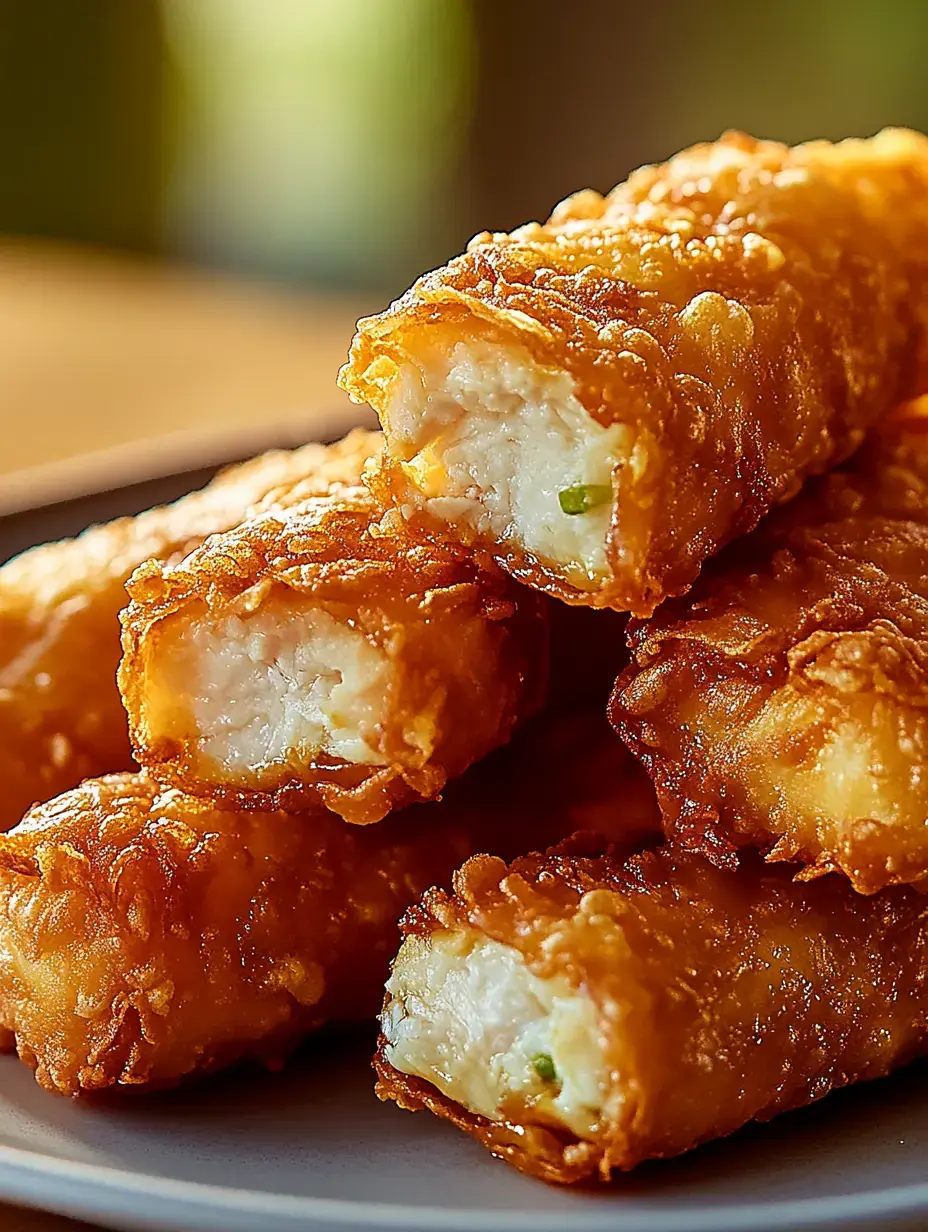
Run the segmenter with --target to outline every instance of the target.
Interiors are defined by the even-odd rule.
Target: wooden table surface
[[[226,461],[278,444],[293,444],[320,434],[333,435],[362,414],[334,384],[358,316],[379,306],[376,300],[305,294],[241,283],[221,276],[33,242],[0,240],[0,513],[179,470]]]
[[[51,500],[241,457],[267,447],[338,433],[363,416],[335,386],[335,375],[346,354],[357,316],[379,306],[374,302],[273,290],[187,270],[160,267],[109,255],[25,242],[0,240],[0,513],[43,505]],[[0,1232],[77,1232],[88,1225],[0,1204]]]

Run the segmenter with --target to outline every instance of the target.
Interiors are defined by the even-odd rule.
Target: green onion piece
[[[552,1057],[548,1054],[541,1053],[536,1055],[532,1060],[532,1064],[536,1072],[540,1078],[547,1082],[554,1082],[557,1078],[557,1072]]]
[[[561,510],[566,514],[571,515],[583,514],[598,506],[611,502],[612,496],[612,486],[592,484],[590,485],[580,484],[559,491],[558,497]]]

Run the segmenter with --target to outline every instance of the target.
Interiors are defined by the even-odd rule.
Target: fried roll
[[[285,492],[286,503],[207,541],[175,565],[149,561],[128,582],[131,603],[123,615],[124,657],[118,673],[138,761],[161,781],[189,792],[265,808],[301,808],[321,803],[351,823],[377,822],[396,806],[437,796],[449,779],[502,743],[543,701],[547,680],[547,601],[515,583],[490,562],[480,565],[456,545],[416,541],[396,511],[386,512],[359,481],[354,486],[293,503],[295,492]]]
[[[771,860],[801,860],[806,878],[839,869],[865,894],[894,883],[922,881],[928,871],[928,414],[905,414],[864,446],[844,473],[832,473],[711,564],[688,597],[664,605],[650,621],[630,625],[633,662],[618,681],[611,708],[612,721],[655,779],[668,833],[721,864],[736,865],[740,845],[757,844]]]
[[[466,253],[424,277],[382,315],[362,320],[339,381],[353,398],[375,407],[387,437],[388,464],[380,479],[414,523],[443,528],[492,555],[517,578],[569,601],[648,615],[665,596],[682,593],[717,547],[752,528],[772,506],[795,495],[805,477],[823,472],[853,452],[867,428],[902,400],[928,391],[928,139],[905,130],[888,130],[869,140],[785,146],[736,134],[687,150],[663,165],[641,169],[605,197],[585,190],[560,205],[547,223],[474,238]]]
[[[368,456],[379,447],[379,434],[358,432],[330,450],[316,444],[292,451],[274,452],[227,470],[205,488],[169,506],[92,528],[75,539],[33,548],[0,568],[0,828],[7,829],[35,802],[75,786],[83,777],[132,767],[127,725],[115,679],[120,653],[118,612],[126,605],[125,581],[142,561],[184,553],[210,533],[236,525],[269,491],[314,473],[327,485],[357,470],[357,454]]]
[[[454,895],[432,890],[404,921],[405,936],[388,984],[376,1065],[379,1095],[411,1110],[427,1108],[463,1128],[500,1158],[549,1182],[573,1183],[672,1155],[822,1097],[833,1088],[882,1075],[928,1049],[927,922],[922,896],[906,887],[869,899],[856,895],[844,879],[830,876],[814,886],[793,881],[784,869],[769,870],[756,858],[738,873],[718,869],[695,855],[665,848],[635,856],[556,854],[519,859],[509,867],[500,859],[476,856],[456,875]]]
[[[19,1051],[45,1088],[71,1094],[118,1085],[161,1086],[250,1057],[276,1063],[302,1036],[326,1022],[373,1018],[380,1004],[400,914],[430,885],[446,879],[464,858],[478,850],[513,851],[557,840],[578,825],[633,839],[657,825],[656,806],[647,779],[600,715],[584,714],[531,724],[519,737],[452,785],[442,802],[416,806],[371,828],[350,827],[323,808],[307,815],[218,809],[215,803],[160,789],[146,776],[116,775],[88,783],[33,812],[0,842],[0,1025],[14,1033]],[[550,754],[570,756],[562,766]]]

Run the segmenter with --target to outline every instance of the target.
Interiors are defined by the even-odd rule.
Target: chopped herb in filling
[[[596,507],[610,502],[612,498],[612,489],[610,485],[594,484],[579,484],[560,491],[558,495],[559,504],[563,513],[570,515],[583,514]]]
[[[539,1053],[532,1060],[532,1064],[539,1077],[546,1082],[555,1082],[557,1079],[557,1072],[552,1058],[549,1054]]]

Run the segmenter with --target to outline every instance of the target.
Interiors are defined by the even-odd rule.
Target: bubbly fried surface
[[[793,148],[736,134],[684,151],[664,165],[640,169],[605,198],[589,190],[567,199],[544,225],[530,223],[511,234],[478,235],[463,255],[424,277],[383,314],[362,321],[339,381],[352,397],[376,408],[387,436],[388,464],[383,479],[413,521],[449,523],[461,538],[493,554],[516,577],[568,600],[648,615],[663,597],[684,592],[707,557],[726,541],[751,529],[774,504],[794,496],[804,478],[824,471],[851,453],[867,428],[904,399],[925,392],[928,372],[928,140],[914,132],[888,130],[867,141],[815,142]],[[524,495],[515,491],[519,454],[497,475],[498,438],[468,431],[468,420],[491,419],[483,385],[493,375],[473,357],[489,346],[502,366],[524,365],[520,383],[497,390],[503,403],[530,386],[544,430],[564,433],[562,450],[587,447],[566,421],[586,413],[590,429],[622,427],[612,444],[612,520],[604,522],[604,563],[549,558],[529,550],[506,519]],[[432,369],[446,370],[462,345],[481,379],[459,395],[432,383]],[[566,516],[555,487],[546,493],[545,540],[561,525],[565,535],[592,513]],[[453,492],[434,461],[452,437],[462,482]],[[540,478],[528,473],[524,480],[536,508]],[[503,501],[503,514],[495,522],[487,510]]]
[[[0,828],[10,828],[34,801],[48,798],[77,784],[83,777],[132,766],[126,720],[116,685],[116,671],[120,656],[118,611],[126,604],[125,582],[136,567],[149,558],[165,559],[187,551],[209,534],[235,525],[270,491],[313,474],[330,484],[357,470],[356,454],[376,452],[380,435],[361,432],[330,449],[314,444],[292,451],[276,451],[225,471],[204,489],[168,506],[90,529],[75,539],[33,548],[0,568],[0,779],[4,787],[0,803]]]
[[[926,921],[922,896],[908,888],[895,888],[872,900],[856,895],[845,880],[830,876],[811,886],[791,880],[786,869],[770,870],[754,859],[736,873],[717,869],[697,856],[667,848],[630,857],[573,855],[567,843],[564,852],[518,859],[513,865],[483,855],[470,860],[455,877],[455,894],[431,890],[403,921],[406,936],[437,939],[462,951],[487,938],[515,951],[534,976],[569,985],[596,1004],[603,1080],[599,1121],[581,1138],[551,1117],[546,1100],[508,1098],[495,1119],[475,1115],[424,1080],[398,1072],[386,1059],[387,1041],[382,1036],[376,1060],[379,1095],[411,1110],[426,1108],[460,1126],[500,1158],[549,1182],[573,1183],[681,1152],[734,1131],[751,1119],[764,1120],[822,1097],[835,1087],[883,1075],[926,1049]],[[428,989],[397,989],[393,989],[424,1032]],[[482,1024],[471,1024],[474,1039]]]
[[[771,860],[801,860],[806,878],[839,869],[864,893],[928,877],[928,415],[914,408],[866,444],[844,471],[827,477],[708,567],[689,596],[664,605],[650,621],[631,624],[633,663],[619,679],[611,706],[612,722],[655,779],[668,832],[719,863],[735,866],[739,845],[758,844]]]
[[[371,828],[350,827],[325,810],[299,814],[222,810],[216,804],[159,788],[145,775],[116,775],[90,782],[35,810],[0,841],[0,1027],[14,1031],[20,1054],[45,1088],[71,1094],[118,1085],[162,1086],[249,1057],[278,1060],[300,1037],[325,1022],[374,1017],[397,940],[397,917],[431,884],[444,880],[469,854],[486,849],[508,853],[558,840],[576,827],[595,827],[610,837],[639,841],[657,825],[656,806],[647,779],[599,714],[558,714],[535,720],[506,748],[490,756],[451,786],[442,802],[416,806]]]
[[[123,615],[124,656],[119,673],[137,759],[165,784],[251,806],[293,808],[322,803],[349,822],[377,822],[394,807],[437,796],[448,780],[510,737],[515,726],[540,706],[547,686],[547,603],[539,596],[519,586],[489,562],[481,566],[454,544],[418,541],[395,512],[386,514],[367,490],[359,483],[282,508],[274,507],[224,534],[214,535],[179,563],[148,562],[127,585],[132,602]]]

